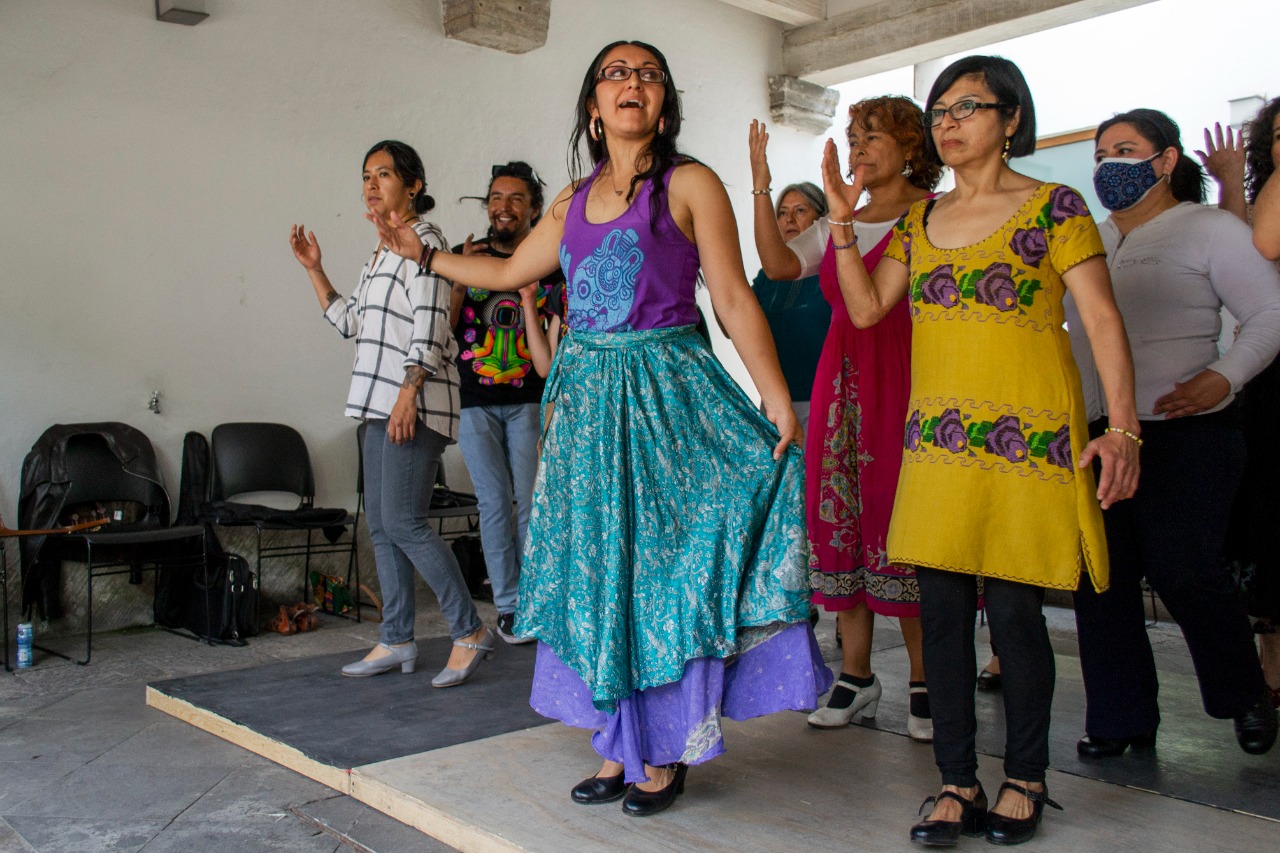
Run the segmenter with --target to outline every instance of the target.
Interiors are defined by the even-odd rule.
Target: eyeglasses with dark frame
[[[1012,109],[1013,105],[998,103],[984,103],[971,100],[963,100],[955,103],[945,109],[937,108],[924,111],[922,118],[922,124],[929,129],[940,125],[945,115],[950,115],[955,121],[961,121],[971,116],[979,109]]]
[[[665,82],[667,78],[666,73],[660,69],[651,67],[635,68],[622,65],[609,65],[600,69],[597,79],[613,82],[623,82],[628,80],[633,73],[637,75],[642,83],[653,84],[660,84]]]

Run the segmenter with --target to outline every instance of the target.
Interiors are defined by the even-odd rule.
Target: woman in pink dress
[[[843,652],[842,671],[826,705],[808,716],[810,726],[835,729],[876,714],[883,688],[870,667],[874,614],[898,618],[910,659],[908,734],[919,743],[932,741],[932,728],[922,662],[918,586],[913,568],[888,564],[885,545],[902,456],[903,433],[909,389],[910,320],[905,299],[881,323],[861,331],[853,326],[839,289],[828,220],[825,216],[789,242],[783,241],[775,222],[768,192],[770,173],[766,153],[768,136],[762,123],[753,122],[750,133],[757,248],[765,274],[773,280],[794,280],[818,273],[824,296],[832,307],[832,318],[817,366],[806,439],[806,516],[811,550],[810,573],[814,602],[837,614]],[[868,98],[850,107],[847,133],[850,149],[849,168],[862,167],[870,200],[854,214],[853,228],[869,269],[874,267],[889,241],[892,227],[914,202],[927,197],[940,179],[941,168],[923,157],[922,111],[906,96]]]

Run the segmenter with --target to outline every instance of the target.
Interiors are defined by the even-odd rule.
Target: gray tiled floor
[[[355,658],[377,640],[377,625],[323,617],[321,631],[289,637],[263,633],[244,648],[212,647],[151,629],[95,635],[93,663],[84,668],[38,652],[36,667],[0,677],[0,851],[36,851],[40,853],[91,853],[98,851],[217,853],[370,851],[449,851],[438,842],[324,786],[146,706],[145,687],[150,681],[351,650]],[[425,638],[445,633],[434,602],[425,591],[420,596],[417,633]],[[76,637],[49,642],[73,648]],[[492,609],[482,609],[482,616],[492,622]]]

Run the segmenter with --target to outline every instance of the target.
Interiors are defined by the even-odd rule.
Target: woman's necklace
[[[617,188],[614,171],[611,168],[609,172],[611,187],[616,196],[623,196],[624,190]]]

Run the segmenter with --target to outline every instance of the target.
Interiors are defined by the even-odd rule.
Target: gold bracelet
[[[1112,432],[1121,434],[1132,440],[1137,444],[1139,448],[1143,446],[1143,439],[1137,435],[1125,429],[1114,427],[1107,427],[1104,432]]]
[[[759,190],[754,189],[750,192],[754,196],[767,196],[771,193],[772,189],[771,187],[767,187]]]

